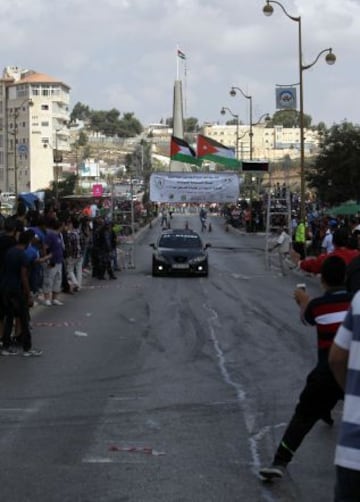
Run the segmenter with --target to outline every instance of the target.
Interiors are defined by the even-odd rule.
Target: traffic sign
[[[28,152],[28,146],[26,144],[22,143],[18,145],[17,148],[19,154],[27,154]]]

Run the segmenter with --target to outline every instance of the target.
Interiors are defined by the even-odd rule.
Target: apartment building
[[[69,107],[70,97],[70,87],[59,80],[42,73],[31,70],[24,70],[18,67],[10,66],[4,69],[0,84],[0,187],[1,191],[18,193],[33,191],[49,187],[51,182],[60,178],[62,167],[62,152],[70,151],[69,132],[67,126],[70,115]]]
[[[253,136],[252,139],[252,157],[254,160],[259,159],[265,159],[272,161],[281,159],[285,156],[289,156],[292,160],[300,156],[300,128],[286,128],[280,125],[273,127],[268,127],[264,124],[260,124],[252,127]],[[249,125],[231,125],[205,124],[202,128],[202,134],[236,150],[237,137],[238,135],[238,158],[246,160],[250,159],[250,130]],[[305,156],[312,156],[318,149],[320,140],[318,131],[310,129],[305,129],[304,134],[305,139],[304,148]]]

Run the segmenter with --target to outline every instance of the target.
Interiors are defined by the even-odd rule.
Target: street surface
[[[292,294],[297,282],[306,282],[310,294],[320,294],[319,280],[291,271],[284,277],[279,274],[279,267],[265,270],[264,235],[247,235],[231,228],[226,233],[222,217],[211,217],[212,232],[202,233],[205,242],[211,242],[209,278],[152,278],[150,242],[155,242],[161,229],[158,222],[143,230],[136,241],[134,268],[119,272],[117,281],[86,280],[84,289],[75,296],[63,295],[64,307],[35,307],[32,318],[34,346],[45,350],[41,358],[4,357],[0,358],[0,501],[20,502],[238,502],[268,501],[327,502],[332,500],[334,477],[333,457],[341,406],[334,411],[335,427],[317,424],[297,453],[284,480],[265,485],[257,476],[259,466],[269,463],[295,405],[306,375],[316,361],[316,337],[314,328],[302,326]],[[200,229],[200,217],[174,214],[172,227]]]

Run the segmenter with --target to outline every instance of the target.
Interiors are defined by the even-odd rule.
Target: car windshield
[[[188,234],[167,234],[160,237],[159,242],[159,247],[166,248],[201,248],[202,246],[201,239],[195,233],[194,235]]]

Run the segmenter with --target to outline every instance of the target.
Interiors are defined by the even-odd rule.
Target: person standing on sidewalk
[[[343,393],[336,381],[330,369],[328,361],[329,351],[335,335],[338,328],[345,317],[351,301],[351,294],[347,292],[344,285],[345,281],[346,265],[343,259],[335,255],[324,260],[321,271],[321,282],[324,290],[324,294],[311,300],[305,290],[299,288],[295,290],[294,295],[296,301],[300,308],[302,320],[311,325],[316,326],[317,330],[318,361],[316,366],[307,377],[305,386],[301,394],[293,415],[278,446],[271,465],[260,469],[259,473],[262,479],[266,481],[282,478],[288,465],[305,437],[319,419],[332,426],[331,411],[339,400],[343,399]]]
[[[73,293],[80,290],[82,283],[82,256],[80,239],[79,224],[77,219],[74,215],[66,222],[63,234],[65,259],[65,269],[69,286],[69,292]]]
[[[345,392],[343,416],[340,427],[340,433],[336,449],[335,457],[336,473],[335,502],[358,502],[360,498],[360,291],[358,291],[353,298],[351,306],[343,323],[337,333],[330,351],[329,362],[331,368],[338,383]]]
[[[61,234],[63,223],[58,220],[50,219],[47,224],[46,234],[44,244],[45,245],[47,254],[51,254],[51,258],[44,265],[44,269],[43,290],[45,299],[44,304],[47,306],[55,305],[60,306],[64,304],[58,299],[58,297],[61,291],[62,281],[62,271],[64,251],[64,246]]]
[[[291,244],[292,240],[285,225],[284,227],[280,228],[279,235],[274,246],[270,250],[278,249],[279,257],[280,268],[282,275],[286,275],[286,270],[285,266],[286,264],[290,270],[295,267],[294,263],[291,261],[290,256]]]
[[[99,231],[96,236],[96,247],[98,250],[98,257],[99,261],[98,272],[99,272],[97,278],[101,280],[105,279],[105,273],[107,272],[109,279],[118,279],[115,275],[112,267],[111,256],[113,245],[112,226],[110,220],[106,219],[105,220]]]
[[[294,251],[300,255],[300,259],[302,260],[305,258],[306,254],[306,227],[305,222],[304,220],[300,220],[296,227],[294,234],[293,245]]]
[[[4,224],[4,231],[0,235],[0,285],[1,283],[1,279],[4,271],[4,267],[5,257],[7,252],[10,248],[15,246],[17,242],[15,237],[16,233],[16,223],[14,217],[6,217]],[[0,340],[2,340],[3,331],[5,315],[6,311],[4,303],[5,299],[0,293]]]
[[[27,357],[32,356],[40,356],[43,352],[37,349],[33,349],[30,329],[29,324],[29,309],[33,304],[28,277],[28,260],[25,251],[34,236],[34,232],[30,230],[19,233],[18,243],[7,251],[4,263],[4,272],[1,279],[1,291],[3,296],[6,314],[5,319],[3,337],[3,346],[1,352],[2,356],[18,355],[17,349],[11,348],[11,334],[15,317],[19,318],[19,322],[21,329],[21,333],[17,337],[23,348],[23,356]]]

